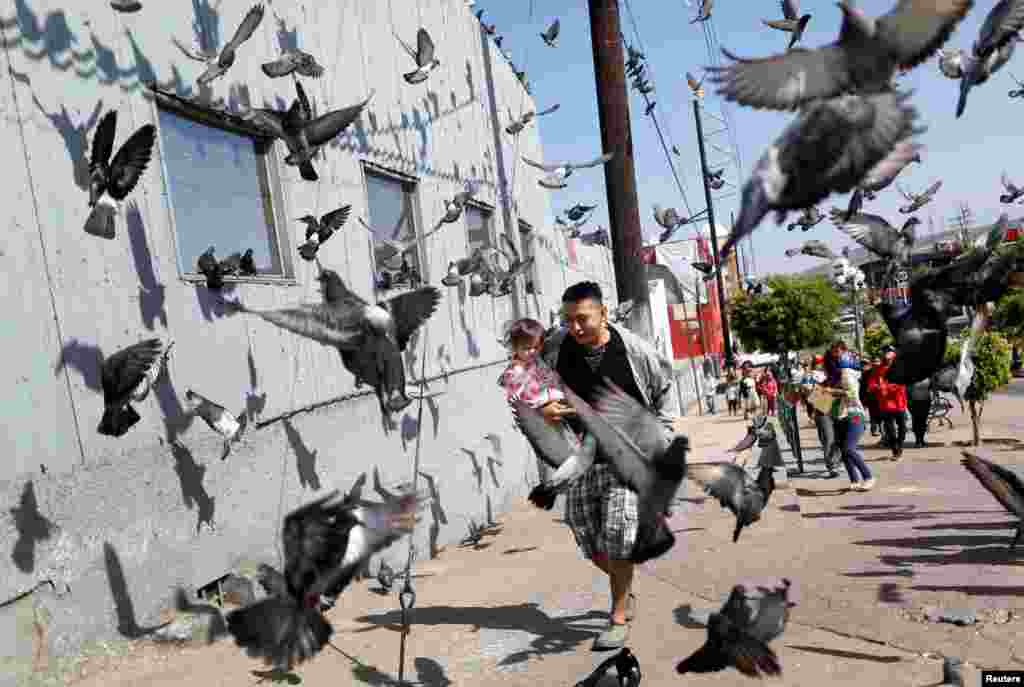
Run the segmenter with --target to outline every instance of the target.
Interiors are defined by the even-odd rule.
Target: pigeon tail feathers
[[[550,510],[554,507],[557,497],[557,489],[546,483],[541,483],[534,487],[528,496],[528,500],[536,507],[546,510]]]
[[[118,209],[118,202],[104,194],[99,199],[91,211],[84,226],[84,231],[89,234],[100,238],[109,239],[115,238],[115,219]]]
[[[142,418],[140,416],[131,405],[127,404],[123,406],[116,406],[106,407],[97,431],[102,435],[116,437],[122,436]]]
[[[630,560],[635,564],[640,564],[659,557],[671,550],[677,540],[664,519],[659,518],[656,526],[652,531],[644,532],[648,528],[640,527]]]
[[[333,628],[316,608],[299,606],[292,599],[274,596],[231,612],[227,617],[228,629],[238,646],[242,647],[250,657],[263,659],[265,663],[290,670],[294,665],[314,656],[327,644],[334,632]]]

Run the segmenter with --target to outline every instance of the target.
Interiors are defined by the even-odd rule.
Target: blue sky
[[[1012,217],[1024,215],[998,203],[1000,173],[1005,169],[1018,185],[1024,184],[1024,164],[1013,166],[1021,157],[1020,123],[1024,120],[1024,99],[1010,100],[1006,93],[1017,86],[1010,72],[1024,79],[1024,65],[1019,55],[987,83],[972,90],[966,112],[959,121],[954,115],[959,83],[940,76],[936,56],[901,78],[902,88],[912,88],[920,122],[929,129],[915,140],[925,146],[921,165],[913,164],[899,178],[906,189],[919,192],[940,178],[944,183],[934,202],[919,212],[921,234],[928,234],[931,215],[937,232],[942,230],[963,201],[969,204],[977,222],[991,222],[1006,208]],[[560,102],[561,110],[537,120],[547,161],[592,159],[601,151],[587,4],[581,0],[521,0],[517,2],[477,1],[472,10],[485,9],[484,21],[495,24],[516,65],[526,69],[539,110]],[[690,93],[682,76],[687,69],[696,73],[709,63],[704,34],[699,24],[688,24],[698,11],[683,0],[629,0],[653,78],[659,123],[683,154],[675,162],[693,212],[705,208]],[[643,97],[631,89],[630,102],[639,205],[645,235],[654,235],[658,229],[651,216],[652,203],[685,208],[652,123],[643,114]],[[760,20],[781,17],[779,3],[769,0],[717,0],[712,18],[720,45],[741,56],[764,56],[785,50],[789,35],[764,27]],[[758,273],[801,271],[819,263],[812,257],[785,258],[784,251],[811,237],[826,241],[837,250],[851,242],[826,220],[806,233],[775,225],[771,216],[764,220],[752,238]],[[740,187],[768,144],[778,136],[794,115],[748,109],[729,102],[742,166]],[[574,173],[568,189],[552,192],[553,211],[563,211],[577,202],[600,204],[592,223],[608,226],[603,170],[595,168]],[[813,15],[803,39],[804,47],[817,47],[835,40],[841,20],[841,10],[830,0],[802,0],[800,9]],[[946,47],[970,48],[992,2],[979,2],[953,35]],[[905,217],[897,212],[902,198],[893,186],[864,208],[900,225]],[[716,222],[728,224],[731,211],[738,211],[739,194],[715,202]],[[538,35],[556,16],[562,21],[558,48],[547,47]],[[872,17],[889,11],[896,0],[860,0],[859,6]],[[706,82],[705,108],[718,115],[724,102]],[[636,39],[626,6],[622,3],[623,34],[634,44]],[[818,206],[825,210],[833,204],[845,206],[848,195],[831,197]],[[684,226],[675,234],[678,239],[694,233]],[[725,173],[735,183],[735,171]]]

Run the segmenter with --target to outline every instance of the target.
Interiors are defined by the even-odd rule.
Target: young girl
[[[727,373],[725,387],[725,397],[727,401],[729,416],[738,414],[739,408],[739,386],[737,378],[734,371],[731,368]]]
[[[744,416],[744,420],[748,420],[750,415],[759,413],[760,400],[756,381],[752,375],[752,364],[748,361],[741,366],[740,393],[740,397],[743,401]]]
[[[534,408],[540,408],[552,402],[564,401],[566,397],[561,388],[561,381],[556,372],[548,367],[541,359],[539,354],[543,340],[545,329],[541,323],[528,317],[513,322],[508,326],[505,338],[505,343],[512,353],[511,361],[499,378],[499,385],[504,388],[508,401],[519,400]]]

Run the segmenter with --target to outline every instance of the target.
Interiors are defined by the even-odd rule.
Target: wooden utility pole
[[[615,276],[619,302],[633,299],[634,305],[630,317],[630,330],[650,341],[654,338],[646,270],[641,258],[643,243],[636,187],[628,96],[618,0],[588,0],[599,119],[603,153],[615,152],[615,157],[604,166]]]

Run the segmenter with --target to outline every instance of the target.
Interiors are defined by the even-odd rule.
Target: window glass
[[[418,286],[421,278],[419,250],[415,246],[403,253],[393,255],[393,249],[382,242],[387,241],[407,242],[417,237],[412,199],[415,188],[413,184],[383,175],[367,172],[366,176],[367,188],[369,223],[374,233],[375,257],[375,267],[377,274],[377,289],[382,290]]]

